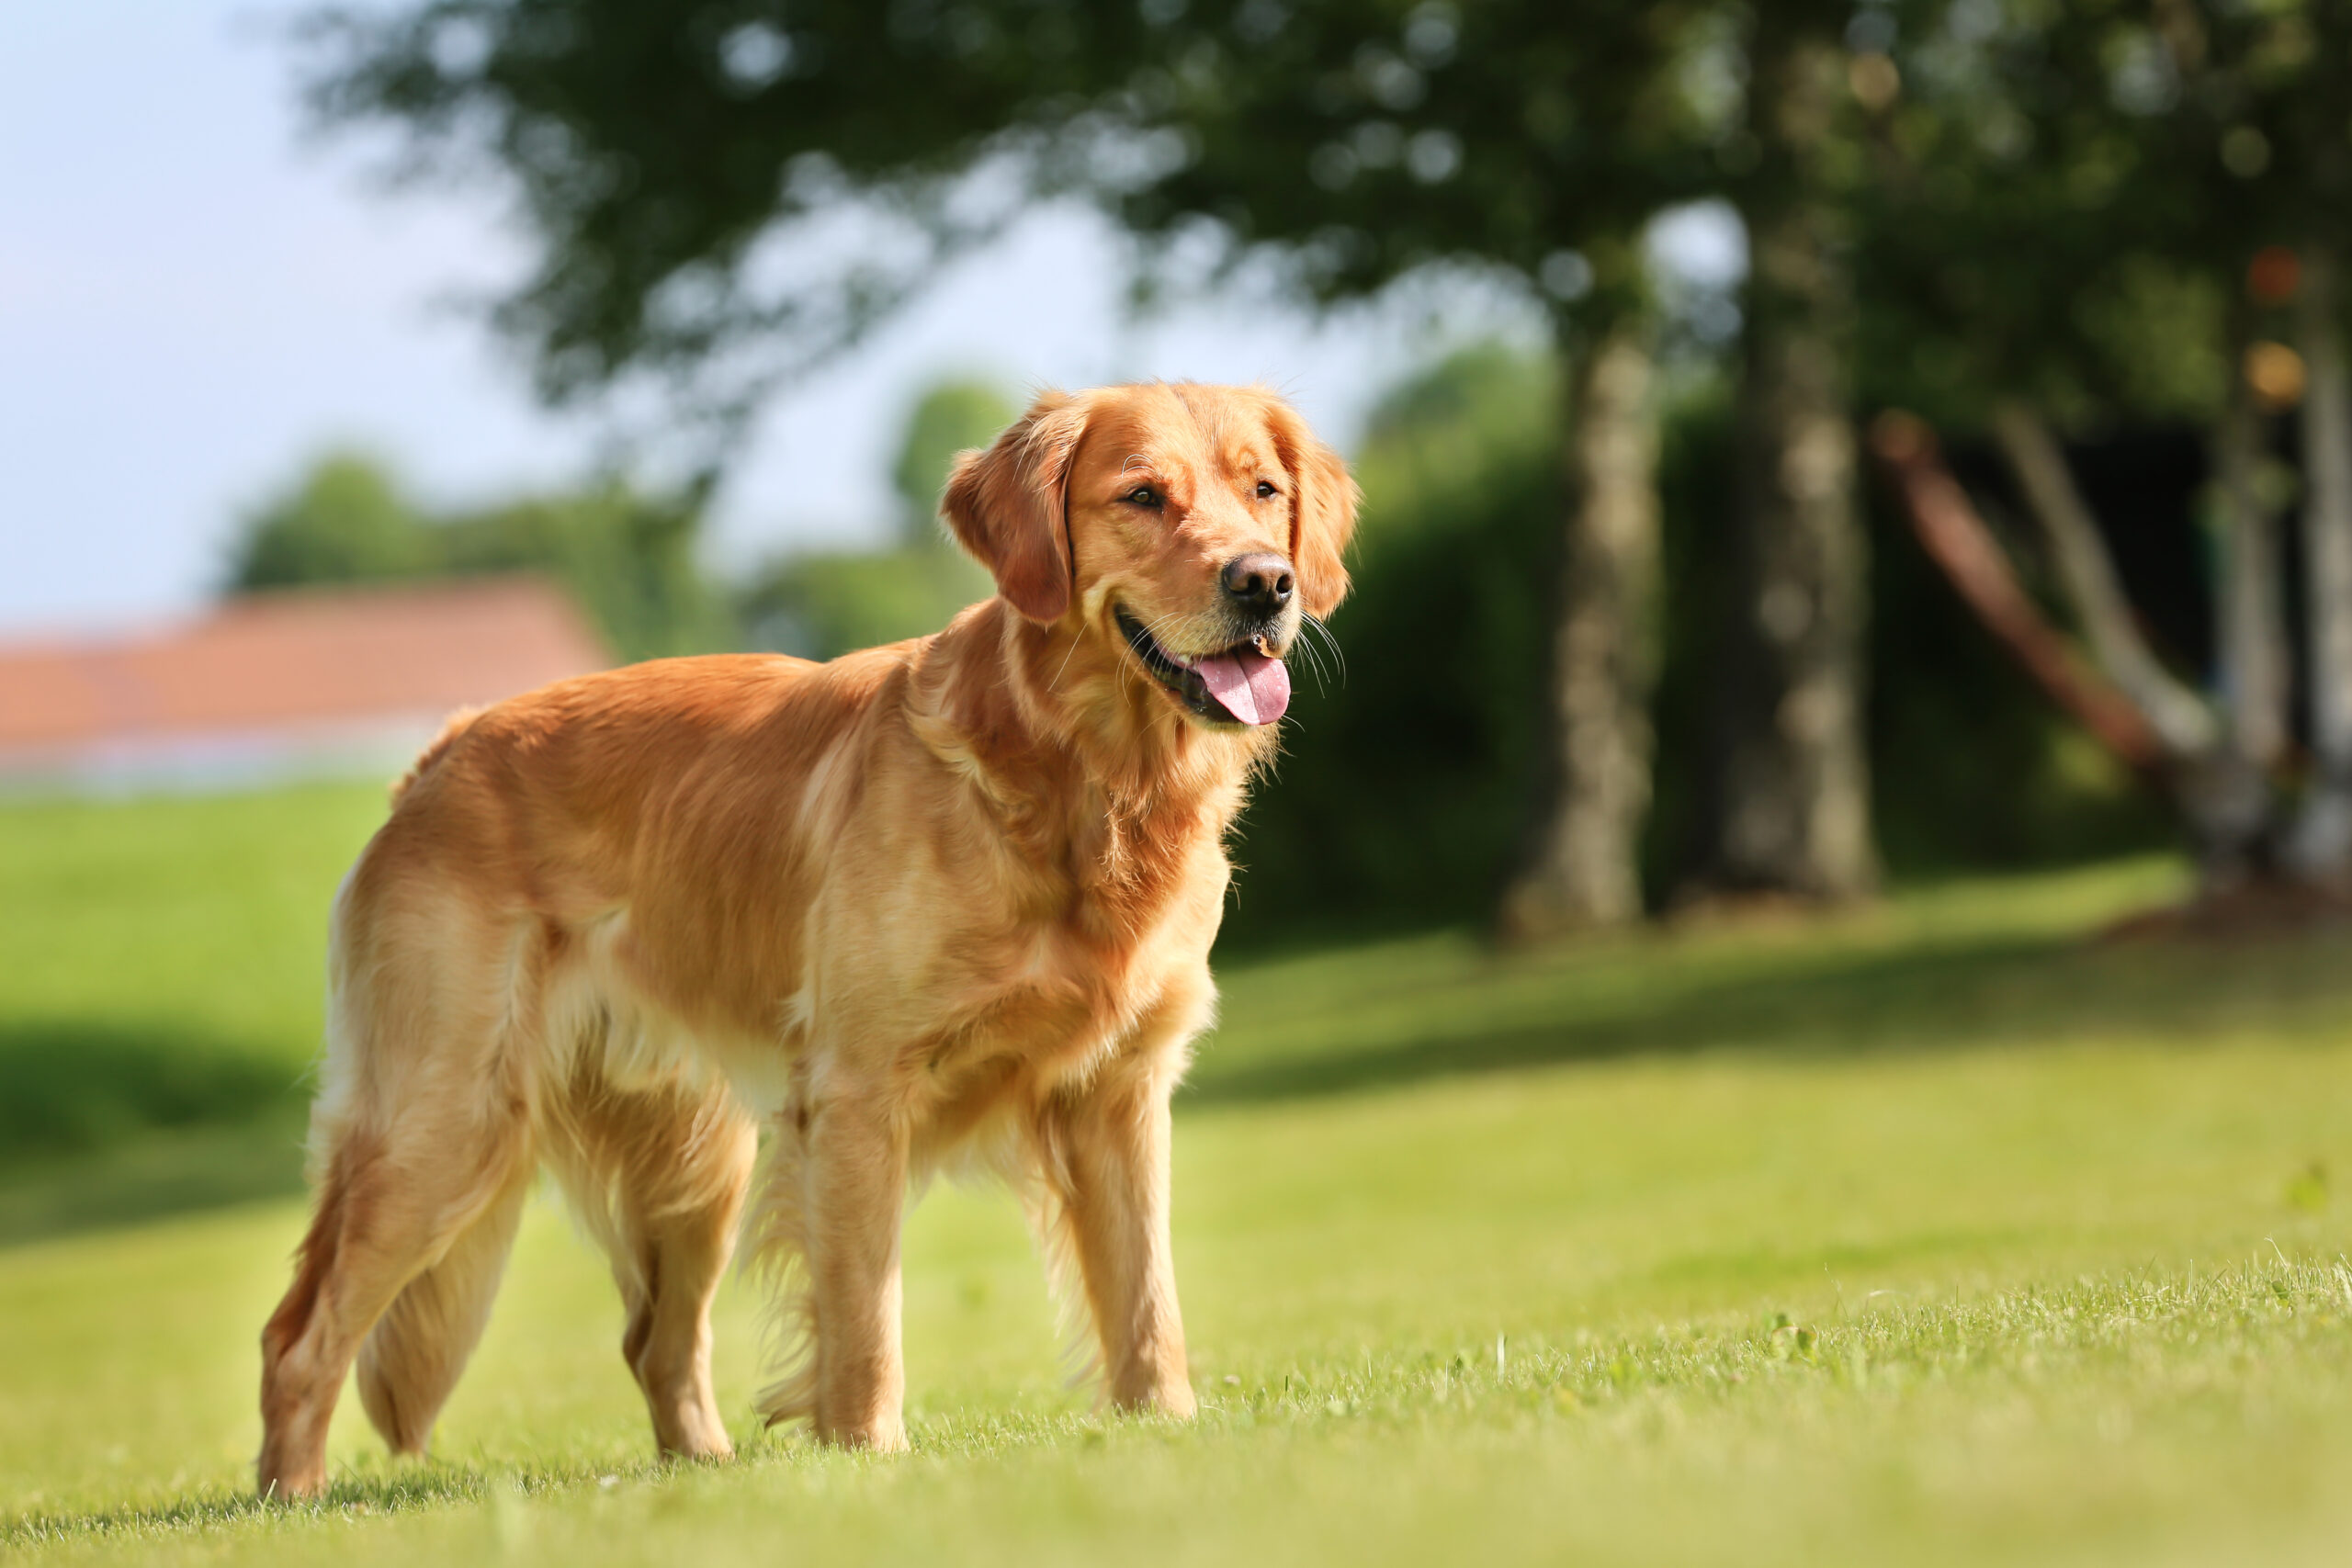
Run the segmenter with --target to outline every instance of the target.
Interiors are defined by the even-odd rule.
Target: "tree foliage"
[[[313,583],[378,581],[535,570],[555,577],[576,595],[616,653],[625,660],[701,651],[729,645],[735,635],[731,614],[698,565],[699,508],[688,499],[652,496],[616,482],[571,493],[526,497],[481,509],[436,513],[404,495],[388,468],[368,457],[346,452],[325,456],[283,494],[248,517],[232,548],[227,586],[250,591]]]
[[[901,505],[899,528],[901,542],[908,547],[944,547],[949,539],[939,519],[940,500],[956,457],[965,450],[987,446],[1020,412],[1002,390],[984,381],[956,378],[934,382],[918,399],[910,412],[889,478]]]
[[[307,26],[313,107],[331,125],[389,124],[402,133],[406,167],[508,180],[537,243],[534,270],[498,307],[498,321],[533,351],[545,389],[570,397],[639,370],[704,379],[722,400],[751,395],[771,373],[834,350],[924,280],[939,260],[1006,220],[1028,195],[1074,189],[1102,202],[1137,232],[1168,239],[1214,237],[1227,260],[1272,245],[1292,278],[1322,299],[1363,295],[1433,262],[1499,266],[1575,299],[1593,286],[1639,287],[1631,236],[1660,204],[1705,192],[1740,155],[1727,116],[1736,98],[1736,12],[1698,0],[1598,0],[1570,15],[1538,0],[1458,6],[1444,0],[1210,0],[1090,6],[1067,0],[695,0],[652,7],[624,0],[434,0],[409,7],[322,10]]]
[[[994,152],[1038,152],[1042,135],[1101,91],[1102,62],[1129,57],[1145,26],[1130,7],[1044,4],[864,4],[854,0],[697,0],[651,6],[627,0],[431,0],[401,9],[335,7],[313,14],[306,27],[314,109],[326,124],[389,123],[402,132],[405,172],[496,175],[509,186],[537,243],[532,271],[496,308],[497,323],[531,350],[543,390],[560,400],[640,371],[690,384],[719,412],[740,412],[775,377],[834,352],[927,278],[943,256],[1006,219],[1019,206],[965,179]]]
[[[371,581],[424,575],[435,568],[434,541],[384,466],[360,454],[338,451],[322,458],[288,490],[246,520],[228,572],[229,587],[247,591],[322,582]]]
[[[1870,395],[1973,428],[1999,397],[2035,397],[2070,424],[2213,417],[2233,368],[2224,352],[2225,315],[2242,299],[2245,267],[2263,246],[2352,241],[2352,147],[2340,91],[2344,62],[2352,58],[2352,11],[2323,0],[2239,6],[2203,0],[2124,0],[2062,6],[1968,0],[1918,9],[1894,45],[1904,91],[1873,129],[1873,177],[1858,194],[1870,337],[1860,361]]]
[[[885,549],[797,551],[756,572],[739,596],[750,639],[761,648],[819,660],[934,632],[963,607],[989,597],[994,589],[987,571],[953,546],[937,513],[951,465],[961,451],[988,445],[1018,412],[1003,391],[981,379],[945,378],[928,384],[911,404],[888,476],[899,502],[895,542]]]

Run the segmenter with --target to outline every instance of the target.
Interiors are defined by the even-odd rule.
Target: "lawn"
[[[0,1551],[32,1561],[1007,1562],[2337,1562],[2352,1528],[2352,1222],[2330,1179],[2352,1169],[2352,969],[2340,937],[2223,948],[2088,941],[2106,919],[2178,890],[2161,862],[1923,888],[1832,924],[1699,928],[1503,959],[1448,934],[1226,967],[1226,1014],[1179,1109],[1176,1243],[1204,1416],[1191,1427],[1102,1418],[1068,1382],[1050,1309],[1010,1203],[989,1190],[935,1190],[912,1214],[906,1271],[912,1456],[875,1461],[752,1428],[757,1303],[732,1292],[719,1322],[721,1395],[745,1452],[734,1465],[672,1471],[653,1464],[601,1267],[551,1206],[534,1211],[484,1347],[424,1464],[390,1463],[348,1401],[333,1448],[342,1478],[324,1506],[263,1508],[245,1500],[258,1331],[301,1220],[290,1195],[202,1208],[185,1190],[224,1166],[215,1194],[283,1190],[288,1103],[315,1023],[318,912],[375,799],[323,790],[278,800],[0,813],[0,869],[34,868],[51,914],[15,897],[0,929],[0,1042],[49,1066],[14,1077],[70,1102],[74,1040],[267,1069],[216,1100],[158,1098],[99,1075],[115,1110],[45,1152],[10,1152],[21,1192],[47,1191],[0,1258]],[[55,1192],[112,1182],[110,1200],[76,1208]]]
[[[40,803],[0,807],[0,1242],[286,1190],[298,1178],[302,1084],[319,1042],[326,908],[340,876],[384,813],[382,788],[342,784],[244,797],[148,800],[133,804]]]

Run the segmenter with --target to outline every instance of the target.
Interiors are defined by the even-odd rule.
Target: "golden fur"
[[[942,511],[1001,589],[936,635],[818,664],[769,655],[662,660],[560,683],[456,720],[396,789],[393,811],[346,878],[333,912],[328,1050],[311,1131],[316,1207],[289,1291],[264,1330],[262,1489],[290,1495],[321,1489],[327,1421],[353,1359],[367,1414],[397,1450],[420,1451],[483,1325],[533,1174],[546,1164],[608,1254],[628,1312],[623,1348],[664,1453],[721,1457],[730,1447],[710,1388],[708,1307],[741,1225],[777,1292],[797,1347],[759,1407],[770,1422],[805,1416],[825,1440],[888,1450],[903,1446],[898,1236],[908,1186],[959,1145],[992,1148],[1023,1190],[1049,1258],[1069,1260],[1116,1405],[1193,1411],[1168,1235],[1169,1098],[1215,1002],[1207,959],[1229,875],[1222,840],[1274,730],[1206,722],[1148,671],[1113,618],[1121,607],[1183,660],[1233,642],[1218,574],[1245,552],[1271,552],[1295,565],[1297,597],[1257,642],[1274,656],[1342,596],[1356,491],[1343,467],[1271,392],[1158,383],[1044,397],[989,448],[960,458]],[[769,1153],[746,1221],[760,1127]]]

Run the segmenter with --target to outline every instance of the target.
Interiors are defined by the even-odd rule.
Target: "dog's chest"
[[[955,999],[933,1035],[931,1055],[934,1070],[954,1074],[983,1062],[1054,1073],[1114,1043],[1156,985],[1156,977],[1140,972],[1135,951],[1097,942],[1058,920],[1022,923],[977,947],[954,986]]]
[[[944,1090],[1022,1077],[1053,1081],[1086,1072],[1091,1064],[1120,1049],[1167,991],[1172,976],[1204,974],[1221,876],[1209,892],[1209,920],[1197,919],[1199,900],[1138,900],[1131,886],[1114,889],[1120,901],[1106,908],[1083,889],[1072,889],[1069,901],[985,929],[967,929],[964,942],[951,943],[952,1001],[925,1042],[922,1068]]]
[[[839,882],[835,917],[819,923],[828,938],[810,954],[808,1040],[841,1070],[867,1074],[882,1066],[943,1125],[1012,1091],[1052,1088],[1127,1048],[1174,976],[1190,976],[1185,994],[1200,993],[1227,875],[1216,812],[1161,797],[1123,809],[1096,790],[1069,790],[1056,802],[1012,811],[973,796],[953,829],[926,836],[920,872],[884,884]]]

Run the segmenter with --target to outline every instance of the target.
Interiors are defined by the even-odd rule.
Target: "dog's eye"
[[[1256,494],[1259,499],[1272,498],[1279,493],[1276,486],[1270,480],[1261,480],[1256,488]]]
[[[1124,495],[1121,499],[1129,503],[1144,507],[1156,508],[1160,505],[1160,496],[1152,487],[1147,485],[1138,487]]]

